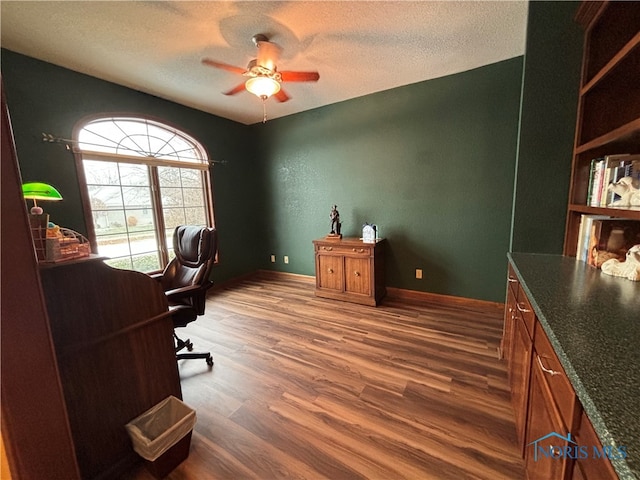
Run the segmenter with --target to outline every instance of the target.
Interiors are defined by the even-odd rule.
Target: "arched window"
[[[96,119],[83,124],[77,131],[80,182],[85,184],[83,201],[87,212],[90,239],[98,254],[108,257],[107,263],[115,267],[148,272],[163,269],[173,255],[172,238],[175,227],[184,224],[213,226],[213,205],[210,184],[208,155],[201,144],[185,133],[163,123],[142,118],[120,116]]]

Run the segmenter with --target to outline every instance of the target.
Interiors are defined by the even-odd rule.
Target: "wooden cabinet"
[[[385,240],[381,239],[374,243],[365,243],[355,238],[347,238],[339,240],[325,239],[314,240],[316,275],[316,296],[376,306],[386,292],[384,281],[384,252]]]
[[[504,332],[501,344],[501,358],[505,359],[509,365],[513,340],[513,335],[514,331],[513,326],[515,320],[517,287],[518,283],[519,283],[511,265],[508,265],[508,274],[507,295],[505,305],[504,320],[504,324],[503,328]]]
[[[517,437],[525,462],[528,480],[613,480],[618,478],[608,457],[623,453],[606,450],[598,458],[593,449],[603,452],[601,444],[550,341],[548,336],[532,308],[531,302],[513,268],[509,265],[507,293],[503,339],[503,357],[507,364]]]
[[[535,329],[535,333],[534,350],[532,364],[532,373],[535,369],[539,373],[545,387],[550,394],[550,400],[553,404],[559,415],[562,429],[566,432],[574,432],[577,425],[577,421],[580,410],[574,390],[540,322],[536,322]]]
[[[533,346],[533,320],[535,316],[523,290],[510,265],[509,268],[507,294],[503,340],[504,355],[508,363],[509,380],[511,391],[511,398],[514,410],[516,431],[519,447],[523,452],[526,429],[526,418],[529,395],[530,370]]]
[[[528,480],[559,480],[565,478],[569,463],[566,458],[558,454],[558,458],[549,457],[556,452],[562,452],[568,444],[566,440],[555,435],[551,432],[566,436],[566,429],[563,428],[561,418],[553,401],[553,394],[544,380],[542,371],[534,365],[531,374],[530,406],[527,418],[527,445],[524,451],[526,471]],[[529,445],[530,441],[535,443]]]
[[[540,323],[535,323],[535,336],[529,396],[529,408],[527,416],[527,429],[525,455],[525,463],[529,480],[565,479],[573,464],[575,443],[569,443],[569,434],[575,431],[577,407],[579,408],[575,393]]]
[[[585,452],[588,454],[578,456],[574,464],[571,480],[616,480],[618,477],[613,468],[611,462],[594,456],[593,450]],[[576,441],[579,445],[583,445],[590,449],[596,449],[600,452],[604,452],[601,444],[590,421],[584,412],[582,412],[579,429],[576,437]],[[612,455],[619,455],[622,453],[617,451],[608,454]]]
[[[526,431],[526,417],[528,404],[531,360],[532,350],[532,341],[527,331],[521,316],[516,314],[513,327],[513,341],[510,360],[510,382],[512,403],[514,409],[516,432],[521,450],[524,448],[524,442]]]
[[[581,214],[599,214],[640,220],[640,207],[622,208],[602,208],[586,206],[591,159],[613,154],[640,154],[640,89],[637,82],[640,77],[640,2],[583,2],[575,18],[585,27],[584,51],[569,199],[564,248],[564,255],[575,256]]]

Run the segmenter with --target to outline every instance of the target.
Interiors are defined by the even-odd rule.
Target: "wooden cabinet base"
[[[316,285],[315,296],[367,305],[376,306],[386,293],[384,282],[384,239],[379,240],[375,243],[365,243],[355,238],[338,239],[319,239],[313,241],[315,253],[316,277]]]
[[[575,391],[541,322],[531,307],[534,299],[528,298],[520,278],[515,275],[513,267],[510,263],[505,311],[503,339],[504,359],[507,363],[518,444],[525,460],[526,480],[613,480],[618,478],[609,459],[626,458],[626,449],[618,450],[613,447],[603,447],[577,396]]]

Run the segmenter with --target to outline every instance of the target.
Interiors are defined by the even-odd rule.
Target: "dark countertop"
[[[640,479],[640,282],[633,282],[623,278],[609,276],[573,258],[556,255],[510,253],[509,257],[538,317],[603,445],[626,446],[627,460],[611,460],[621,480]]]

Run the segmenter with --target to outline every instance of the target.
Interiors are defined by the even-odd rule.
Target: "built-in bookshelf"
[[[621,154],[640,155],[640,2],[582,2],[575,19],[585,28],[585,40],[575,139],[564,246],[564,255],[576,256],[582,215],[604,215],[616,218],[640,219],[640,207],[614,207],[600,201],[596,207],[592,202],[594,161]]]

